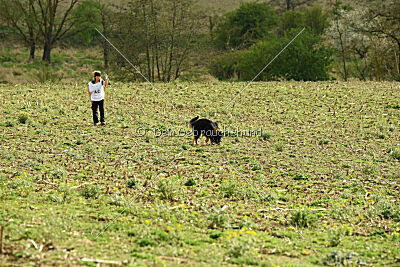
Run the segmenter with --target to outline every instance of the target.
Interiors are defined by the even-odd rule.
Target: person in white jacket
[[[104,100],[105,96],[104,87],[107,86],[108,78],[106,74],[106,80],[102,80],[100,71],[94,71],[93,73],[94,79],[88,83],[89,88],[88,89],[90,100],[92,104],[93,120],[95,127],[99,122],[97,111],[98,107],[99,108],[100,114],[100,121],[101,125],[105,125],[104,108]]]

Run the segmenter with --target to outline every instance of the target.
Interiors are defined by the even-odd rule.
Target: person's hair
[[[93,73],[93,77],[100,76],[101,76],[101,72],[99,71],[94,71]]]
[[[96,78],[95,80],[96,76],[101,76],[101,72],[99,71],[94,71],[93,74],[93,78],[92,83],[95,84]]]

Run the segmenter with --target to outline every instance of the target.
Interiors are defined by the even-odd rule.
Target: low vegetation
[[[0,265],[21,265],[30,263],[40,265],[76,264],[93,265],[104,262],[111,264],[206,265],[236,264],[241,265],[302,265],[321,264],[335,266],[349,264],[394,265],[398,263],[400,251],[399,152],[400,91],[397,83],[325,82],[310,83],[292,82],[253,83],[237,98],[235,108],[230,103],[232,96],[244,88],[245,83],[182,83],[156,84],[157,89],[176,105],[175,109],[152,88],[142,83],[113,83],[106,95],[106,127],[93,127],[86,84],[64,81],[60,83],[31,83],[24,85],[0,85],[0,227],[4,225],[3,251],[0,257]],[[173,134],[188,131],[187,122],[196,115],[213,119],[229,132],[220,145],[204,145],[204,138],[197,147],[191,145],[191,135]],[[234,130],[263,130],[256,136],[242,136]]]

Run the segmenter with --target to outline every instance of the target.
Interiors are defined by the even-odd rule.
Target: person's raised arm
[[[104,86],[107,86],[108,82],[108,76],[106,73],[105,76]]]

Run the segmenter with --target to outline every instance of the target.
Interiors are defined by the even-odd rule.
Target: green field
[[[320,264],[337,266],[344,265],[400,265],[400,200],[399,196],[400,162],[400,83],[354,82],[272,82],[251,84],[237,99],[233,109],[230,101],[233,96],[245,87],[246,83],[182,83],[156,84],[157,88],[169,101],[145,83],[117,84],[106,93],[106,127],[92,127],[91,111],[85,81],[52,84],[0,85],[0,225],[4,227],[3,252],[0,256],[0,265],[85,265],[94,266],[98,263],[139,265],[172,266],[177,264],[194,265],[282,265],[305,266]],[[191,145],[192,136],[177,136],[173,134],[189,130],[187,122],[197,115],[217,121],[227,132],[220,145],[204,145],[204,139],[196,146]],[[238,131],[255,130],[255,136],[242,136]]]

